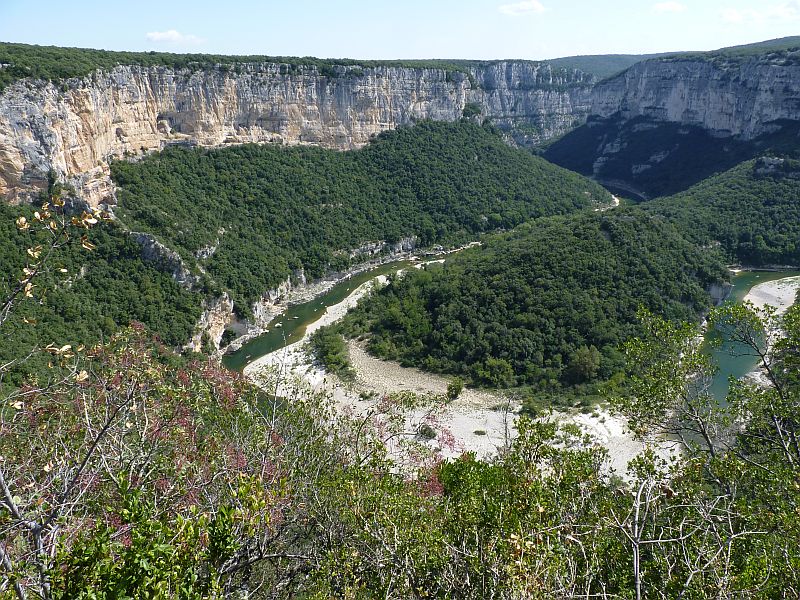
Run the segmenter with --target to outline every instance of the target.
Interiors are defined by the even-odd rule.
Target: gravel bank
[[[348,347],[351,361],[356,372],[355,384],[346,385],[310,362],[303,349],[309,335],[320,328],[338,321],[377,283],[382,284],[387,280],[383,275],[360,286],[341,303],[329,307],[317,321],[309,325],[302,340],[258,359],[244,369],[244,374],[257,384],[263,384],[264,378],[258,375],[264,368],[277,369],[286,381],[298,377],[313,390],[329,393],[340,410],[363,413],[375,407],[377,401],[364,399],[370,395],[378,398],[399,391],[408,391],[423,395],[427,394],[444,395],[450,378],[402,366],[395,362],[381,360],[367,354],[362,343],[350,341]],[[470,450],[480,457],[491,456],[508,444],[515,434],[515,424],[519,407],[500,393],[465,388],[459,398],[432,411],[428,408],[409,412],[404,426],[411,436],[423,422],[432,427],[438,435],[427,444],[443,458],[452,458]],[[609,467],[623,475],[629,461],[643,451],[645,445],[635,440],[627,429],[625,420],[599,408],[591,414],[558,414],[554,416],[559,422],[576,424],[609,451]],[[279,394],[294,389],[292,385],[271,391]]]

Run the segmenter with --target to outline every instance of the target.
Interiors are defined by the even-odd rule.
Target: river
[[[229,369],[240,371],[250,363],[265,355],[302,339],[307,327],[321,316],[327,307],[337,304],[345,299],[360,285],[378,276],[395,272],[415,263],[407,260],[389,263],[358,273],[334,286],[326,293],[310,301],[290,306],[285,313],[272,321],[267,332],[247,342],[238,351],[223,356],[223,364]],[[737,355],[733,346],[727,344],[711,352],[720,367],[712,382],[710,392],[716,399],[725,400],[729,386],[728,381],[730,375],[740,379],[757,367],[757,360],[754,356]],[[800,275],[800,271],[784,272],[749,271],[736,274],[732,278],[733,289],[728,301],[741,302],[753,286],[766,282]]]
[[[250,363],[263,356],[302,339],[308,326],[319,318],[324,313],[326,308],[341,302],[362,284],[378,276],[398,271],[415,263],[407,259],[383,264],[377,267],[357,273],[337,284],[327,292],[307,302],[289,306],[287,311],[269,323],[267,332],[247,342],[237,351],[223,356],[222,362],[229,370],[241,371]]]
[[[741,378],[756,369],[758,361],[756,356],[737,354],[737,348],[732,344],[728,343],[713,350],[712,355],[720,367],[712,382],[710,392],[714,398],[720,401],[724,401],[727,395],[729,384],[729,377]],[[763,283],[800,275],[800,271],[784,271],[778,272],[756,271],[749,271],[739,273],[732,277],[733,288],[728,301],[740,303],[754,286]]]

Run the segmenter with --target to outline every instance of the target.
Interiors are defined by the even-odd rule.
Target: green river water
[[[247,365],[260,357],[301,339],[305,333],[306,327],[321,317],[327,307],[337,304],[347,298],[355,288],[377,276],[394,272],[414,263],[407,261],[398,261],[385,264],[357,274],[344,281],[337,284],[326,293],[308,302],[290,306],[284,314],[278,317],[269,324],[269,331],[243,345],[241,349],[223,357],[223,364],[230,369],[240,371]],[[719,366],[719,370],[712,383],[711,392],[715,398],[722,400],[726,397],[728,389],[728,377],[733,376],[738,378],[744,376],[756,367],[756,359],[751,356],[736,355],[729,344],[714,350],[713,354]],[[728,301],[741,302],[752,287],[760,283],[800,275],[800,271],[792,272],[772,272],[756,271],[739,273],[732,278],[733,288]]]
[[[711,351],[720,369],[712,381],[710,391],[714,398],[721,401],[726,398],[729,386],[729,376],[740,378],[757,368],[757,357],[737,353],[737,347],[729,343]],[[753,286],[766,282],[800,275],[800,271],[767,272],[763,271],[749,271],[740,273],[732,277],[733,288],[728,301],[741,302]]]
[[[285,313],[270,322],[269,331],[247,342],[237,351],[223,356],[222,362],[228,369],[240,371],[250,363],[267,354],[300,340],[305,333],[307,326],[314,322],[323,315],[327,307],[340,303],[345,299],[359,286],[377,276],[391,273],[415,263],[408,261],[395,261],[356,274],[337,284],[324,294],[310,301],[290,306]]]

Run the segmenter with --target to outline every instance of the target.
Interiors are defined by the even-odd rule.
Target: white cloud
[[[759,8],[727,8],[721,11],[721,17],[724,22],[735,24],[761,24],[778,21],[784,22],[789,21],[800,21],[800,0],[790,0],[787,1],[769,4],[759,4]]]
[[[683,12],[687,9],[685,5],[675,1],[667,1],[654,4],[652,8],[653,12],[657,14],[672,13],[678,13]]]
[[[528,14],[538,14],[543,13],[546,9],[539,0],[523,0],[518,2],[502,5],[497,8],[502,13],[507,15],[516,16]]]
[[[197,36],[190,34],[183,34],[176,30],[173,29],[165,31],[160,31],[148,32],[145,36],[148,41],[152,43],[174,46],[193,46],[203,44],[205,40]]]

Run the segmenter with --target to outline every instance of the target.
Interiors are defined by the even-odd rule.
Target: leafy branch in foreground
[[[0,303],[0,327],[4,324],[16,302],[21,298],[34,298],[37,294],[35,281],[54,268],[63,274],[67,273],[66,269],[52,265],[56,252],[72,243],[78,244],[88,251],[94,250],[95,246],[83,231],[95,225],[101,220],[110,220],[110,214],[99,209],[70,216],[65,209],[66,203],[59,195],[54,195],[35,212],[30,220],[24,216],[19,216],[15,222],[17,230],[30,233],[31,244],[26,250],[28,260],[17,283],[10,288]]]
[[[631,342],[627,394],[616,403],[639,432],[674,432],[683,439],[683,453],[668,460],[649,450],[631,463],[624,479],[607,470],[607,453],[574,428],[519,418],[516,438],[495,456],[481,461],[471,454],[443,461],[412,439],[402,408],[434,414],[444,398],[419,398],[409,392],[384,398],[365,414],[341,415],[330,401],[275,373],[259,389],[211,362],[189,362],[154,342],[140,325],[86,350],[55,344],[47,352],[60,367],[46,382],[33,379],[0,402],[0,597],[61,599],[138,597],[219,598],[244,595],[255,598],[604,598],[765,598],[797,596],[800,589],[800,550],[798,449],[800,306],[777,321],[746,307],[723,309],[712,314],[712,323],[742,342],[756,342],[769,369],[766,387],[737,382],[727,407],[715,405],[702,388],[708,362],[697,354],[697,332],[642,313],[644,338]],[[22,289],[10,310],[30,301]],[[782,335],[769,335],[772,323],[782,327]]]

